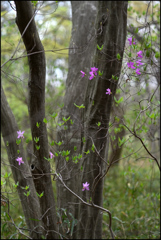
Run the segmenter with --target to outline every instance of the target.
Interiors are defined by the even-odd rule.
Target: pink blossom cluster
[[[130,37],[129,39],[128,37],[129,45],[133,45],[131,44],[136,45],[135,40],[136,39],[132,40],[132,37]],[[127,62],[128,67],[132,69],[135,69],[134,64],[134,63],[130,61],[131,62]],[[143,58],[142,53],[144,52],[140,51],[138,52],[137,53],[137,57],[142,58]],[[142,65],[144,64],[140,61],[142,60],[140,59],[137,61],[136,62],[137,66]],[[141,73],[139,68],[136,69],[136,74],[140,75]]]
[[[96,75],[97,75],[98,68],[93,67],[93,69],[91,66],[91,71],[89,73],[91,76],[90,75],[89,80],[92,80],[95,76]],[[85,72],[81,71],[80,72],[82,73],[82,77],[84,77],[86,75]]]
[[[89,77],[89,80],[92,80],[97,74],[98,68],[94,67],[91,67],[91,71],[88,73],[92,76]],[[110,89],[109,88],[105,91],[108,91],[105,93],[110,95],[112,93]],[[82,77],[84,77],[86,75],[84,71],[83,73],[82,69],[80,72],[82,73]]]
[[[134,63],[130,61],[131,62],[127,62],[128,67],[134,69],[135,69],[134,64]],[[142,51],[138,51],[140,52],[137,52],[137,56],[141,58],[143,58],[142,53]],[[144,64],[140,61],[142,60],[140,59],[137,61],[136,62],[137,66],[142,65]],[[140,75],[141,73],[140,74],[140,70],[138,67],[136,70],[136,74]]]

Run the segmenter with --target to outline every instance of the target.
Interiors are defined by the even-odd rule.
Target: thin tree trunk
[[[35,221],[41,219],[41,214],[39,201],[36,192],[30,169],[27,161],[25,155],[22,142],[18,146],[16,143],[18,127],[16,123],[15,118],[9,106],[3,90],[1,86],[1,118],[2,134],[3,138],[7,151],[8,157],[12,172],[15,184],[19,183],[17,188],[22,207],[24,213],[25,219],[28,229],[30,229],[30,236],[34,239],[40,239],[44,229],[39,227],[42,226],[41,221]],[[24,163],[19,166],[16,160],[17,157],[22,157]],[[26,191],[21,188],[26,188],[24,187],[29,186],[30,194],[27,198],[25,195]],[[18,149],[20,152],[19,154],[17,153]]]
[[[28,88],[29,92],[28,104],[32,137],[33,140],[34,157],[32,160],[31,168],[36,190],[39,194],[44,193],[40,199],[40,203],[42,218],[46,232],[45,239],[57,239],[58,237],[57,231],[56,216],[55,202],[51,179],[50,172],[50,163],[44,159],[49,157],[48,141],[47,134],[46,126],[43,120],[45,116],[45,85],[46,67],[44,49],[39,38],[34,19],[33,19],[29,25],[24,35],[23,36],[23,40],[28,54],[36,52],[28,57],[30,73],[29,76]],[[29,22],[33,16],[33,12],[31,2],[27,1],[15,1],[17,13],[16,22],[18,26],[19,30],[22,36],[24,30]],[[40,141],[36,144],[33,139],[37,137]],[[37,151],[36,145],[42,146]],[[39,127],[35,126],[39,123]],[[39,51],[43,52],[37,53]]]

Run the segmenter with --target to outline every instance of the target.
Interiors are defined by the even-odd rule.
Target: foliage
[[[160,237],[159,217],[160,215],[159,211],[160,193],[159,189],[160,185],[159,181],[159,173],[156,167],[153,163],[143,162],[143,160],[140,164],[133,162],[132,166],[126,163],[120,165],[119,170],[114,167],[106,178],[105,184],[104,195],[104,204],[107,208],[112,209],[113,221],[113,228],[116,235],[116,239],[136,239],[136,235],[138,239],[155,239]],[[104,231],[104,238],[108,238],[109,232],[107,229],[108,216],[104,215]],[[117,189],[115,186],[116,183]]]

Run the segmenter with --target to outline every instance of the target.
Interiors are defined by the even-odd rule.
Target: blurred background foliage
[[[114,123],[110,129],[110,142],[109,159],[116,159],[120,158],[119,164],[111,168],[105,179],[104,196],[104,207],[109,209],[112,213],[113,219],[113,229],[117,239],[141,239],[145,238],[154,239],[160,237],[159,203],[160,199],[160,178],[159,171],[155,163],[150,157],[145,150],[138,139],[134,138],[121,123],[120,119],[124,119],[127,126],[131,129],[140,110],[144,110],[147,106],[147,100],[154,93],[151,103],[151,107],[141,115],[136,123],[136,132],[144,141],[149,150],[159,159],[160,157],[160,137],[159,133],[160,123],[160,95],[159,91],[160,79],[160,73],[158,69],[160,68],[160,2],[156,1],[149,2],[147,1],[129,1],[128,10],[128,37],[135,33],[134,38],[136,38],[139,48],[144,51],[144,62],[146,67],[143,71],[150,74],[144,74],[138,79],[134,76],[130,75],[127,65],[127,60],[130,52],[128,42],[126,44],[122,71],[116,95],[117,100],[124,96],[124,101],[119,104],[115,101],[113,104],[113,111],[110,124]],[[46,58],[46,114],[49,145],[50,149],[54,154],[54,144],[50,144],[56,140],[57,115],[63,106],[63,98],[65,91],[65,83],[68,72],[68,50],[71,34],[72,23],[71,6],[70,2],[66,1],[40,1],[32,8],[35,10],[40,8],[35,18],[39,35],[45,50]],[[13,60],[9,61],[2,69],[1,75],[3,87],[9,104],[17,121],[20,130],[25,130],[25,135],[24,146],[28,160],[30,161],[30,152],[32,152],[31,136],[27,102],[27,93],[29,70],[27,57],[21,57],[26,55],[22,39]],[[1,239],[19,239],[24,238],[16,229],[8,214],[8,209],[16,226],[25,231],[25,222],[10,168],[3,140],[1,135],[1,157],[2,161],[1,170],[1,222]],[[15,20],[16,15],[14,2],[1,1],[1,64],[10,59],[20,39],[20,35]],[[103,238],[110,236],[107,225],[109,217],[103,214]],[[145,18],[149,22],[153,22],[149,28],[144,28],[145,24]],[[56,189],[55,181],[52,180],[55,193]],[[52,113],[55,113],[56,118],[51,118]],[[8,206],[7,199],[9,199],[10,204]],[[51,166],[54,168],[54,161]],[[28,143],[25,143],[26,138]]]

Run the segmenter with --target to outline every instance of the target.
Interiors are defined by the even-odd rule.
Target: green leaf
[[[83,105],[79,106],[74,103],[74,105],[80,109],[83,108],[84,108],[86,107],[82,104]]]
[[[102,44],[101,49],[97,43],[97,49],[101,51],[103,49],[103,45]]]
[[[154,117],[155,119],[155,114],[153,113],[150,115],[148,116],[153,119]]]
[[[70,122],[73,126],[74,121],[70,120]]]
[[[101,122],[96,123],[97,126],[99,127],[101,124]]]
[[[57,117],[58,113],[55,113],[55,112],[51,115],[50,113],[50,116],[54,119]]]
[[[95,151],[95,147],[93,143],[91,149],[94,153]]]
[[[160,52],[156,52],[155,56],[156,58],[160,58]]]
[[[120,60],[121,58],[120,54],[118,52],[117,57],[117,59]]]
[[[43,121],[46,125],[47,123],[47,119],[45,118],[44,117]]]
[[[35,137],[37,138],[34,138],[34,140],[36,143],[39,142],[39,138]]]
[[[27,191],[27,195],[25,192],[24,195],[28,197],[30,195],[30,191]]]
[[[76,163],[79,162],[77,160],[77,156],[72,156],[72,161]]]
[[[66,152],[66,156],[68,156],[70,153],[71,152],[67,150]]]
[[[61,122],[56,124],[59,126],[60,126],[64,125],[64,121],[62,124]]]
[[[100,71],[98,72],[101,77],[103,74],[103,70],[102,73]]]
[[[148,49],[146,52],[146,57],[149,57],[150,55],[150,53]]]
[[[26,143],[29,143],[30,141],[29,137],[27,140],[26,138]]]
[[[49,144],[52,146],[54,146],[54,141],[53,141]]]
[[[115,117],[115,121],[118,122],[121,120],[117,117]]]
[[[82,154],[79,154],[78,157],[78,159],[81,159],[82,158]]]
[[[40,123],[37,122],[36,125],[38,129],[40,127]]]
[[[18,180],[16,184],[13,183],[13,185],[16,189],[19,184],[19,182]]]
[[[118,137],[119,143],[118,141],[119,147],[127,140],[123,137],[122,141],[120,138],[121,137]]]
[[[55,143],[59,146],[61,146],[63,142],[64,141],[60,142],[59,140],[58,144],[55,140]]]
[[[53,154],[57,157],[58,157],[58,153],[56,152]]]
[[[76,145],[75,147],[74,145],[74,151],[78,150],[77,149]]]
[[[64,117],[62,117],[62,119],[65,123],[66,122],[70,119],[70,115],[67,119]]]
[[[5,180],[4,183],[1,179],[1,186],[5,184],[6,182]]]
[[[44,157],[45,160],[50,161],[53,159]]]
[[[34,6],[35,7],[38,1],[31,1],[31,2]]]
[[[18,146],[21,142],[21,139],[16,139],[16,143]]]
[[[89,149],[87,152],[83,152],[86,154],[89,154],[90,153]]]
[[[122,131],[121,130],[120,128],[114,128],[115,135],[116,134],[118,133]]]
[[[40,146],[36,145],[35,145],[37,150],[41,149],[40,148]]]
[[[43,192],[40,194],[39,195],[36,191],[37,196],[40,198],[44,195],[44,192]]]
[[[20,152],[20,150],[17,150],[18,155]]]
[[[64,103],[62,104],[58,104],[59,107],[62,108],[64,107]]]
[[[123,97],[119,97],[121,98],[118,100],[117,100],[114,95],[114,98],[115,102],[119,104],[119,103],[123,102]]]
[[[136,28],[135,33],[138,33],[138,28]]]

